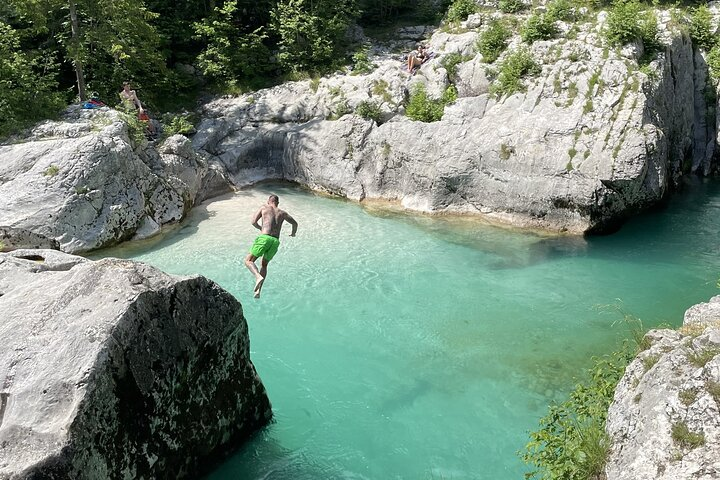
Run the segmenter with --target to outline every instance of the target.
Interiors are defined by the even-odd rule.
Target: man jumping
[[[267,275],[268,264],[277,252],[280,243],[279,237],[282,226],[285,220],[293,226],[290,236],[294,237],[298,226],[297,222],[286,212],[278,208],[279,202],[279,196],[272,194],[268,199],[267,204],[262,206],[252,218],[252,225],[261,231],[261,235],[256,238],[245,260],[245,265],[255,275],[256,281],[254,289],[254,297],[259,298],[262,287]],[[255,262],[258,257],[262,257],[260,270],[256,267]],[[257,223],[262,218],[262,227]]]

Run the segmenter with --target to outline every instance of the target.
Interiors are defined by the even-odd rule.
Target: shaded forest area
[[[38,120],[56,115],[67,103],[94,97],[112,106],[118,104],[122,81],[131,81],[143,102],[156,111],[171,111],[192,105],[201,93],[237,93],[289,79],[326,73],[346,64],[360,45],[354,44],[348,33],[354,25],[377,27],[394,23],[403,18],[421,22],[435,22],[448,5],[425,0],[413,4],[396,0],[10,0],[0,4],[0,136],[19,130]]]

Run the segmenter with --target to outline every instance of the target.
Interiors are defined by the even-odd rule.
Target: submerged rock
[[[655,330],[646,334],[651,346],[630,363],[616,389],[613,403],[609,410],[606,427],[613,443],[606,470],[607,480],[676,480],[697,479],[708,480],[720,478],[720,296],[715,296],[707,303],[694,306],[686,312],[683,326],[678,330]]]
[[[0,478],[76,479],[87,478],[183,478],[194,474],[214,458],[226,454],[271,419],[271,408],[264,388],[250,360],[248,332],[241,306],[231,295],[204,277],[173,277],[141,263],[116,259],[93,261],[51,250],[20,250],[0,255],[0,388]]]

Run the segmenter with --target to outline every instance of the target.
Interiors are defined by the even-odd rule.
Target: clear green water
[[[162,240],[104,252],[104,256],[113,255],[145,261],[174,274],[202,273],[232,292],[242,303],[250,328],[252,358],[272,400],[276,422],[254,438],[245,448],[209,476],[213,479],[521,479],[524,467],[516,455],[552,399],[561,399],[594,355],[610,352],[629,334],[618,312],[598,307],[614,304],[642,318],[646,327],[666,322],[678,326],[685,308],[718,293],[716,282],[720,274],[720,184],[700,183],[676,197],[667,209],[638,218],[612,236],[589,238],[547,238],[490,227],[474,221],[393,214],[318,196],[288,186],[274,186],[283,206],[301,223],[297,238],[283,237],[260,300],[251,299],[253,280],[241,262],[256,233],[248,220],[271,191],[270,185],[226,197],[196,209],[184,225]]]

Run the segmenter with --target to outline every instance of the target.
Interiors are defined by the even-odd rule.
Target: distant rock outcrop
[[[683,326],[678,330],[655,330],[646,334],[651,346],[630,363],[616,389],[614,400],[609,410],[606,428],[612,440],[612,449],[606,469],[607,480],[688,480],[692,479],[707,480],[720,478],[720,295],[705,303],[692,307],[686,312]]]
[[[0,225],[31,232],[57,241],[64,252],[80,252],[92,250],[134,238],[144,238],[159,232],[162,225],[179,222],[195,203],[207,195],[201,190],[209,165],[192,148],[187,138],[179,135],[168,138],[157,149],[148,146],[144,139],[138,146],[131,140],[126,123],[122,121],[119,113],[106,108],[99,111],[71,107],[59,121],[48,121],[37,126],[28,137],[16,142],[0,146],[0,196],[2,203],[0,210]],[[213,193],[223,190],[212,184]],[[225,191],[230,190],[226,182]]]
[[[173,277],[142,263],[109,258],[95,262],[53,250],[19,250],[0,255],[0,460],[0,479],[188,478],[236,446],[272,418],[267,394],[250,360],[248,330],[240,305],[231,295],[204,277]]]
[[[379,198],[398,201],[406,208],[431,212],[479,213],[517,225],[580,233],[610,231],[631,215],[664,199],[680,176],[692,172],[708,175],[717,165],[717,130],[710,118],[718,107],[701,94],[710,87],[706,64],[685,33],[673,29],[670,13],[659,11],[658,22],[666,49],[646,69],[638,68],[642,47],[631,45],[622,50],[609,48],[600,32],[607,16],[602,11],[595,20],[575,25],[558,22],[562,30],[573,35],[522,47],[519,36],[513,38],[507,53],[526,47],[542,68],[542,74],[527,81],[527,90],[500,99],[487,92],[499,66],[489,66],[473,48],[480,32],[486,29],[490,16],[476,15],[465,23],[463,33],[435,32],[428,43],[435,56],[411,77],[400,61],[380,55],[373,58],[378,68],[366,75],[335,75],[317,80],[289,83],[233,99],[219,99],[206,105],[193,145],[225,165],[236,185],[246,185],[264,179],[285,179],[356,200]],[[414,122],[403,115],[403,101],[418,83],[436,98],[453,82],[460,98],[446,109],[441,121],[430,123]],[[381,109],[381,125],[353,114],[365,101]],[[448,72],[445,61],[451,52],[459,62]]]

